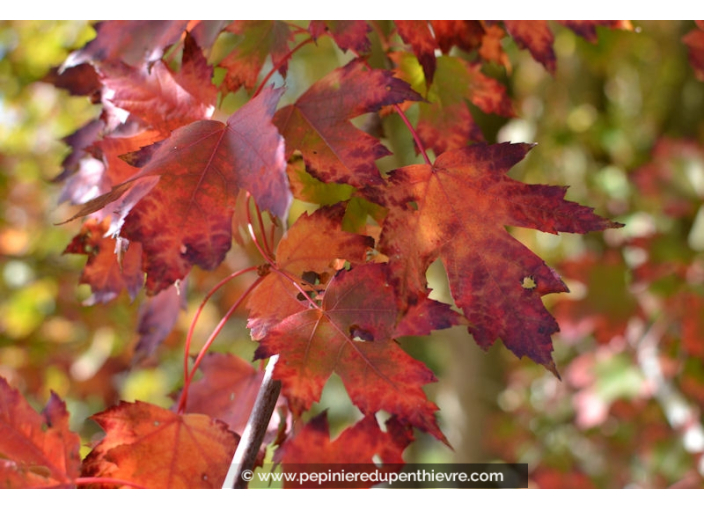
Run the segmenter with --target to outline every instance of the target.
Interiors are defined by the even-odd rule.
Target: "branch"
[[[224,489],[229,488],[240,489],[247,488],[248,480],[242,479],[242,473],[246,471],[252,471],[254,467],[258,453],[276,404],[281,388],[281,382],[273,378],[273,371],[279,356],[277,355],[271,357],[266,369],[264,377],[251,414],[234,455],[228,472],[222,487]]]

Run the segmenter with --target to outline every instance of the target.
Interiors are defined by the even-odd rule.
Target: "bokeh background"
[[[499,343],[484,353],[462,328],[402,340],[402,346],[436,372],[439,382],[426,388],[440,407],[439,420],[455,451],[422,434],[406,453],[408,462],[528,462],[532,487],[702,487],[704,440],[701,411],[704,398],[704,85],[690,61],[683,37],[699,28],[692,21],[633,22],[634,31],[598,29],[599,43],[590,44],[562,26],[554,25],[557,70],[553,76],[508,38],[504,42],[511,69],[486,67],[485,71],[507,85],[518,117],[507,119],[472,110],[488,141],[536,142],[538,146],[509,174],[520,181],[570,186],[566,197],[626,225],[623,229],[586,235],[552,235],[514,228],[510,232],[555,268],[571,289],[570,294],[549,296],[545,301],[563,331],[553,337],[561,381],[528,359],[518,360]],[[79,221],[59,224],[71,216],[71,209],[60,201],[61,186],[54,182],[69,151],[61,140],[97,115],[98,109],[85,97],[72,97],[41,78],[96,34],[87,21],[0,21],[0,373],[39,410],[53,391],[68,403],[72,430],[79,432],[87,445],[101,435],[89,416],[121,400],[141,400],[169,407],[182,382],[181,368],[186,331],[204,294],[230,272],[250,265],[251,249],[235,248],[216,272],[193,271],[186,294],[187,304],[172,332],[152,356],[135,361],[133,355],[143,294],[132,301],[124,294],[108,304],[85,305],[91,290],[78,282],[86,257],[62,253],[79,229]],[[299,80],[288,84],[288,97],[295,97],[319,77],[316,70],[342,64],[349,59],[321,38],[320,47],[301,50],[288,73]],[[195,333],[201,344],[250,281],[243,277],[219,292],[205,309]],[[334,433],[358,418],[340,382],[333,377],[314,413],[327,408]],[[256,346],[250,339],[244,313],[229,322],[212,349],[251,358]],[[417,161],[408,138],[388,141],[395,156],[380,162],[386,170]],[[451,301],[442,267],[435,263],[428,274],[437,299]],[[246,97],[228,97],[223,109],[235,109]],[[293,216],[307,207],[296,203]]]

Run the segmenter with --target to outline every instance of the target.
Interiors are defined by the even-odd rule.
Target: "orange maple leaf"
[[[10,387],[5,379],[0,378],[0,488],[74,488],[80,469],[80,437],[68,429],[68,413],[65,405],[54,392],[41,414],[35,412],[18,391]]]
[[[106,432],[106,436],[83,461],[82,477],[92,477],[111,478],[147,488],[220,488],[225,478],[239,439],[224,423],[205,415],[191,414],[180,415],[154,405],[138,401],[134,403],[122,403],[92,417]],[[96,482],[101,487],[120,487],[118,482]]]

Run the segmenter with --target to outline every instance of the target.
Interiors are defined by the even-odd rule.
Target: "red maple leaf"
[[[494,24],[485,23],[484,28],[486,29],[478,52],[480,57],[485,61],[497,64],[503,66],[509,74],[512,68],[509,58],[503,48],[502,40],[506,34],[502,27]]]
[[[190,385],[185,412],[205,414],[226,423],[231,431],[242,435],[252,410],[264,376],[264,372],[255,368],[248,362],[236,356],[228,354],[211,353],[202,359],[200,367],[204,377]],[[280,416],[274,414],[268,428],[268,439],[264,439],[266,444],[277,434],[280,423]],[[280,409],[285,408],[285,400],[281,396],[276,407]]]
[[[239,440],[237,435],[227,429],[225,424],[206,415],[194,414],[181,415],[144,402],[128,403],[124,402],[92,417],[105,431],[106,435],[83,461],[82,477],[99,477],[119,480],[147,488],[221,488]],[[115,482],[96,482],[101,487],[108,486],[112,487],[126,485]]]
[[[475,20],[431,20],[430,23],[432,27],[434,35],[439,47],[444,54],[448,54],[454,45],[466,52],[471,52],[479,47],[485,34],[485,30],[480,22]]]
[[[345,429],[335,440],[331,440],[326,413],[322,413],[309,421],[303,429],[294,437],[288,440],[277,450],[274,460],[281,463],[285,473],[324,472],[333,466],[348,472],[398,471],[404,463],[402,456],[403,450],[414,440],[411,431],[392,417],[386,423],[387,432],[381,430],[374,416],[367,416],[352,426]],[[335,484],[335,488],[354,488],[371,487],[374,482],[359,480],[352,483]],[[291,482],[283,484],[285,488],[321,487],[315,482],[305,486]],[[355,465],[361,465],[355,469]]]
[[[358,20],[329,20],[323,21],[315,20],[310,22],[308,30],[315,40],[325,33],[329,33],[340,49],[344,52],[351,49],[358,54],[367,54],[371,49],[371,43],[367,35],[372,29],[366,21]]]
[[[467,325],[466,320],[449,305],[444,303],[433,300],[426,296],[419,295],[414,297],[415,303],[409,306],[396,328],[393,337],[410,336],[422,336],[429,335],[432,331],[446,329],[456,325]]]
[[[49,402],[41,414],[35,412],[18,391],[10,387],[5,379],[0,378],[0,486],[4,488],[74,488],[80,469],[80,437],[68,429],[68,415],[65,404],[52,392]]]
[[[268,56],[271,55],[272,62],[281,74],[285,78],[287,66],[285,59],[289,51],[289,42],[293,37],[287,24],[283,21],[263,20],[238,20],[229,25],[226,29],[229,32],[242,36],[241,40],[229,55],[218,64],[227,70],[222,86],[225,91],[236,92],[242,85],[250,92],[256,84],[258,76]]]
[[[429,401],[422,389],[423,385],[436,381],[434,375],[427,367],[404,352],[392,338],[399,314],[393,288],[387,283],[385,265],[367,264],[348,271],[341,271],[330,281],[319,309],[305,309],[284,319],[276,326],[268,330],[255,354],[255,360],[280,354],[273,376],[283,382],[283,391],[296,415],[303,412],[319,399],[326,382],[333,372],[340,376],[353,403],[365,414],[371,414],[383,409],[398,416],[399,420],[417,427],[444,441],[444,436],[438,427],[434,416],[437,406]]]
[[[63,253],[67,253],[89,255],[80,279],[80,283],[90,284],[93,295],[85,304],[105,303],[115,298],[124,288],[129,294],[131,299],[135,298],[143,284],[143,274],[140,267],[142,250],[140,245],[136,243],[129,247],[125,253],[120,253],[115,239],[105,236],[108,227],[107,222],[99,223],[91,218],[83,224],[81,232],[75,236]]]
[[[211,82],[212,70],[191,36],[186,38],[181,69],[174,73],[162,59],[150,64],[132,67],[118,61],[102,65],[100,69],[101,79],[106,97],[114,105],[140,118],[149,126],[165,133],[195,121],[208,118],[212,112],[217,96],[217,90]]]
[[[393,77],[389,71],[367,68],[361,60],[354,60],[342,68],[338,68],[310,87],[293,105],[286,106],[276,113],[274,122],[286,140],[286,155],[288,159],[296,149],[301,152],[309,172],[323,182],[347,183],[360,189],[384,182],[375,164],[376,160],[391,153],[378,139],[354,127],[349,120],[362,114],[377,111],[384,106],[410,101],[418,101],[422,98],[411,89],[408,83]]]
[[[41,81],[52,84],[56,87],[67,90],[71,95],[86,96],[92,96],[93,101],[99,101],[98,95],[101,88],[101,83],[94,67],[88,63],[84,63],[63,70],[58,67],[53,67]]]
[[[556,68],[556,56],[553,48],[554,36],[546,20],[505,20],[504,26],[520,48],[528,49],[534,59],[543,65],[550,73],[554,73]],[[593,43],[597,41],[596,27],[601,26],[618,29],[631,30],[631,24],[627,21],[590,21],[585,20],[581,21],[560,21],[560,23],[568,27],[578,35]]]
[[[439,48],[437,43],[430,29],[428,21],[420,20],[412,20],[408,21],[396,20],[395,23],[399,35],[403,41],[410,45],[422,68],[425,79],[429,85],[433,82],[436,66],[435,50]]]
[[[163,49],[179,40],[187,26],[188,21],[165,20],[117,20],[101,22],[94,25],[96,32],[96,37],[88,43],[85,47],[69,56],[63,67],[70,67],[87,61],[102,62],[121,61],[132,66],[157,60],[163,55]]]
[[[187,32],[184,39],[184,44],[181,62],[181,66],[178,72],[174,73],[174,77],[178,84],[193,97],[198,99],[201,104],[214,105],[217,99],[217,89],[212,82],[213,68],[208,62],[202,50],[197,41],[196,37]],[[197,25],[197,28],[207,26],[205,22]],[[219,31],[219,25],[215,24],[215,29]],[[206,39],[210,37],[206,36],[202,37]]]
[[[556,58],[553,47],[554,40],[554,36],[545,20],[506,20],[504,23],[506,29],[520,48],[528,49],[535,60],[542,64],[550,73],[554,73],[556,68]]]
[[[114,212],[110,233],[141,243],[143,250],[143,268],[147,275],[146,285],[148,293],[155,294],[187,275],[192,265],[196,264],[206,269],[213,269],[220,263],[231,246],[232,232],[232,216],[239,188],[250,192],[260,206],[281,217],[286,217],[291,198],[286,177],[283,153],[283,141],[270,121],[282,90],[267,89],[233,114],[225,124],[210,120],[197,121],[176,130],[165,140],[147,148],[146,164],[135,176],[113,188],[110,192],[87,203],[76,216],[92,213],[110,204]],[[132,155],[133,160],[140,160],[139,155]]]
[[[425,274],[431,262],[439,257],[445,265],[452,295],[470,323],[469,330],[479,345],[486,349],[498,338],[519,357],[526,355],[556,373],[551,355],[552,345],[550,336],[559,329],[556,322],[543,306],[540,296],[555,292],[566,292],[567,288],[553,270],[509,234],[504,227],[513,226],[538,229],[547,232],[585,232],[620,226],[595,215],[590,208],[563,200],[567,188],[554,186],[522,184],[508,177],[505,173],[531,149],[528,144],[501,144],[492,146],[478,145],[444,153],[431,165],[414,165],[396,170],[391,174],[388,201],[389,213],[384,223],[380,241],[380,250],[388,256],[393,281],[400,291],[401,304],[414,303],[419,295],[425,295],[427,285]]]
[[[368,252],[373,245],[373,239],[365,236],[342,231],[342,221],[345,210],[343,205],[333,207],[324,207],[309,216],[306,212],[297,220],[278,245],[276,256],[277,268],[299,282],[308,289],[315,289],[315,280],[326,283],[334,273],[342,267],[343,260],[354,264],[365,263]],[[248,307],[251,311],[248,323],[254,339],[260,339],[269,328],[289,316],[308,308],[308,304],[290,279],[278,272],[270,272],[262,282],[252,293],[248,301]],[[304,274],[314,281],[310,282],[303,279]]]

